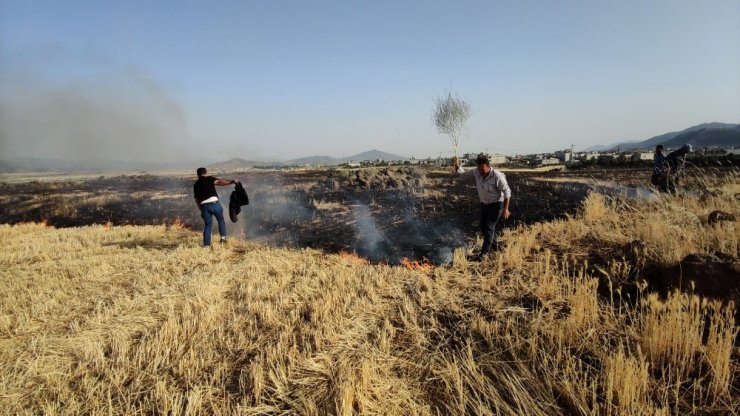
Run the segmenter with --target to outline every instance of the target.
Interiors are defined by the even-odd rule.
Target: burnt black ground
[[[426,258],[437,264],[448,261],[454,248],[471,243],[476,236],[478,201],[473,180],[454,179],[443,171],[423,171],[424,183],[414,188],[366,189],[355,186],[345,186],[335,189],[325,186],[327,177],[337,171],[313,170],[309,171],[254,171],[234,173],[225,172],[217,176],[240,178],[249,194],[251,204],[244,207],[237,223],[233,224],[226,218],[230,235],[278,246],[315,248],[332,252],[354,252],[371,260],[395,264],[405,257],[418,260]],[[196,231],[202,230],[202,222],[192,196],[193,177],[179,177],[144,175],[125,175],[110,178],[102,177],[83,181],[55,182],[1,183],[0,190],[4,196],[0,201],[0,221],[10,224],[45,221],[54,227],[69,227],[96,224],[129,225],[153,225],[179,223]],[[575,213],[591,187],[583,184],[542,182],[541,177],[568,177],[569,173],[529,173],[509,172],[507,178],[513,192],[510,219],[499,223],[505,228],[561,218]],[[221,203],[226,209],[232,186],[219,188]],[[649,171],[638,173],[647,178]]]

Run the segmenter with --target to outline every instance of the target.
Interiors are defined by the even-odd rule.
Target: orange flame
[[[184,228],[184,224],[179,216],[174,220],[174,221],[171,226],[172,229],[182,229]]]
[[[367,259],[361,257],[354,253],[350,253],[346,251],[342,250],[339,254],[340,254],[341,258],[350,263],[357,265],[365,265],[370,263]]]
[[[401,264],[407,268],[411,270],[415,270],[423,272],[431,272],[435,267],[428,259],[424,258],[420,261],[413,260],[409,260],[409,259],[405,257],[401,259]]]

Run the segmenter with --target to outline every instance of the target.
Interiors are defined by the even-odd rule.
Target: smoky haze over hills
[[[160,170],[175,169],[194,169],[199,166],[206,166],[212,164],[213,160],[199,160],[179,162],[132,162],[112,160],[93,159],[81,160],[53,159],[33,158],[14,158],[12,159],[0,160],[0,172],[8,173],[47,172],[86,172],[135,171]]]
[[[404,160],[409,159],[406,157],[389,153],[374,149],[374,150],[367,151],[351,156],[339,158],[335,158],[328,156],[312,156],[291,160],[284,163],[291,165],[314,164],[318,164],[333,165],[347,163],[353,161],[358,162],[370,160],[370,161],[377,160],[391,161]]]
[[[249,160],[237,157],[223,161],[212,158],[189,158],[182,161],[164,161],[155,162],[127,161],[97,158],[54,158],[28,157],[8,158],[0,160],[0,172],[30,172],[117,171],[132,171],[166,169],[194,169],[199,166],[203,166],[224,171],[274,166],[329,165],[338,165],[353,161],[357,162],[378,160],[391,161],[407,160],[407,157],[378,150],[371,150],[350,156],[337,158],[329,156],[312,156],[284,161]],[[710,147],[722,147],[727,148],[740,147],[740,124],[714,123],[705,123],[677,132],[666,133],[640,142],[621,142],[606,146],[596,146],[586,149],[586,151],[602,151],[619,149],[625,151],[636,149],[649,149],[658,144],[663,144],[669,148],[676,148],[688,142],[697,148]],[[146,146],[152,149],[162,146],[162,142]],[[167,152],[161,148],[159,152]],[[9,130],[3,129],[3,134]]]
[[[354,161],[359,162],[367,160],[382,160],[389,161],[406,160],[406,157],[376,150],[371,150],[347,157],[337,158],[326,156],[314,156],[286,161],[275,161],[271,162],[250,160],[239,158],[234,158],[224,161],[219,161],[212,159],[200,159],[178,162],[133,162],[97,159],[77,160],[32,158],[16,158],[0,160],[0,172],[49,172],[112,171],[174,169],[194,169],[201,166],[224,171],[274,166],[327,165],[336,165]]]
[[[185,111],[177,99],[154,77],[136,68],[116,65],[102,57],[71,53],[60,48],[52,48],[44,54],[25,53],[0,66],[0,153],[3,158],[30,158],[80,161],[91,160],[113,160],[125,162],[174,162],[194,159]],[[57,74],[52,69],[70,62],[86,66],[72,74]]]
[[[302,158],[285,161],[278,161],[270,162],[247,160],[239,158],[234,158],[226,161],[207,164],[206,166],[211,169],[227,170],[246,169],[254,167],[279,166],[326,165],[337,165],[352,162],[373,161],[378,160],[391,161],[408,160],[406,157],[377,150],[370,150],[352,156],[337,158],[329,156],[310,156]]]

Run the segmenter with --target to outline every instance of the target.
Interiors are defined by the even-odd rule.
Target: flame
[[[170,227],[173,229],[182,229],[185,227],[184,224],[179,216],[178,215]]]
[[[421,261],[411,260],[405,257],[401,259],[401,264],[407,268],[411,270],[415,270],[423,272],[431,272],[435,267],[428,259],[424,258]]]
[[[357,265],[365,265],[370,263],[367,259],[361,257],[354,253],[350,253],[346,251],[342,250],[339,254],[340,254],[341,258],[348,262],[349,263]]]

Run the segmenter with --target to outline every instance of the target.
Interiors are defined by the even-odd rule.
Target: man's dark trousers
[[[498,245],[496,241],[495,231],[497,223],[502,213],[502,202],[495,202],[490,204],[485,204],[481,203],[480,223],[479,226],[483,236],[483,244],[481,250],[480,255],[484,255],[493,250],[498,250]]]

